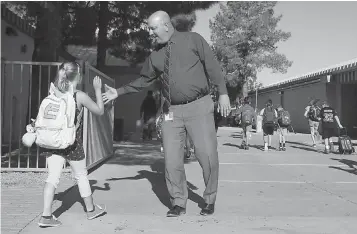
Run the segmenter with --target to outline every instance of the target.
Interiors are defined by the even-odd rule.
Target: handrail
[[[20,64],[27,65],[56,65],[58,66],[62,64],[63,63],[57,62],[40,62],[24,61],[16,61],[2,60],[1,63],[8,64],[15,64],[22,65]]]
[[[108,80],[112,82],[114,82],[114,79],[111,78],[105,74],[89,64],[90,63],[86,62],[85,66],[88,66],[89,69],[97,73],[101,76],[102,76]]]

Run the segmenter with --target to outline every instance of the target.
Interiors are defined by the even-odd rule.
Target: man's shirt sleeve
[[[218,90],[220,95],[228,93],[224,77],[219,64],[216,58],[215,57],[213,52],[209,46],[209,45],[202,36],[196,33],[193,33],[192,38],[193,36],[193,41],[197,50],[198,55],[204,67],[209,79],[216,85],[218,86]]]
[[[140,73],[140,77],[126,85],[119,88],[117,90],[118,95],[120,95],[132,93],[136,93],[141,91],[153,84],[153,83],[161,73],[157,72],[153,64],[152,58],[151,54],[145,61],[142,68]]]

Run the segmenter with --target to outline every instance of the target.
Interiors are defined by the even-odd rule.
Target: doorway
[[[342,114],[341,123],[342,125],[347,128],[348,134],[350,137],[357,138],[357,83],[352,83],[354,84],[342,84],[341,87],[341,116]]]

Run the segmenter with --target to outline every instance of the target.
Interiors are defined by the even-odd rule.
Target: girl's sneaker
[[[330,152],[330,149],[325,148],[325,149],[324,153],[327,154],[331,153]]]
[[[99,205],[95,204],[94,206],[94,210],[89,212],[87,212],[87,219],[90,220],[94,219],[103,214],[106,212],[106,208],[105,205]]]
[[[62,225],[62,223],[53,215],[52,214],[51,218],[46,218],[42,216],[41,217],[38,223],[39,227],[56,227]]]

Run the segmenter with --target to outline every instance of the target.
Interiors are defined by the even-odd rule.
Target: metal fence
[[[1,170],[32,171],[38,171],[45,170],[47,166],[46,160],[46,156],[42,154],[42,150],[34,144],[30,149],[22,145],[21,139],[26,130],[25,126],[31,122],[31,118],[35,119],[37,114],[39,105],[43,99],[48,95],[49,86],[54,79],[61,63],[53,62],[35,62],[13,61],[2,61],[1,64],[1,156]],[[85,108],[84,117],[83,136],[88,168],[95,166],[96,164],[112,154],[112,139],[114,106],[106,106],[105,114],[100,117],[94,117]],[[78,88],[93,97],[92,81],[94,76],[99,75],[102,79],[103,83],[114,86],[114,80],[99,71],[86,63],[82,62],[81,74],[83,78],[83,82]],[[105,126],[105,132],[95,133],[93,129],[101,129],[96,125]],[[93,145],[98,145],[98,148],[94,153],[92,149]],[[98,141],[101,136],[105,140]],[[87,136],[92,133],[96,136]]]

